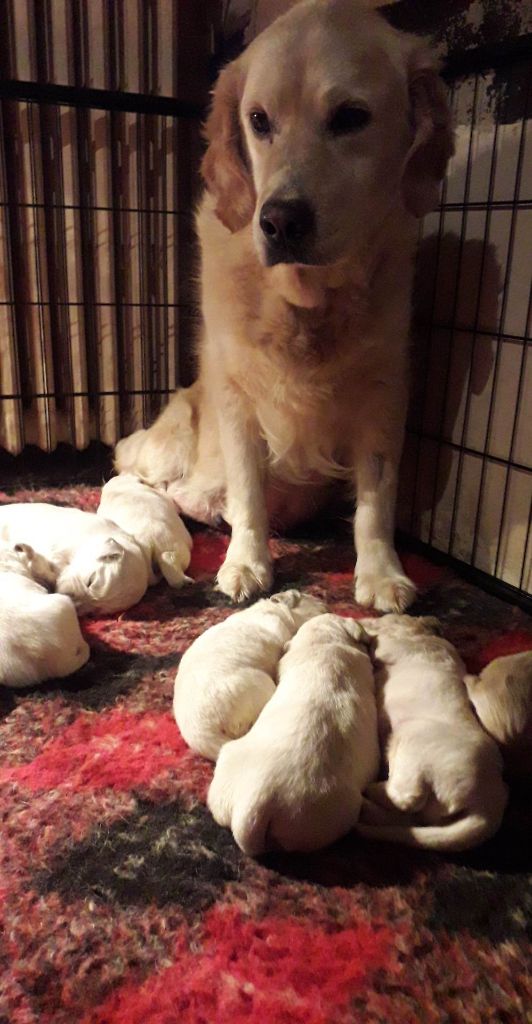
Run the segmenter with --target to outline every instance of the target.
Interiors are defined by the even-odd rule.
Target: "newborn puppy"
[[[237,844],[246,853],[255,857],[275,845],[289,851],[311,851],[326,846],[348,832],[358,820],[364,787],[378,776],[379,753],[373,671],[366,645],[369,639],[358,621],[326,613],[304,624],[289,644],[279,666],[279,684],[247,736],[226,745],[221,751],[208,796],[208,805],[218,824],[231,828]]]
[[[215,761],[223,744],[242,735],[248,731],[275,690],[274,680],[279,659],[286,643],[306,620],[325,611],[325,606],[318,600],[294,590],[290,590],[259,601],[243,611],[212,627],[198,637],[182,657],[175,681],[174,713],[177,724],[186,741],[195,751]]]
[[[532,775],[532,650],[494,659],[478,676],[466,675],[464,680],[470,700],[484,728],[501,747],[506,771],[513,777]]]
[[[388,766],[388,780],[369,786],[358,829],[363,836],[447,851],[459,851],[476,845],[495,833],[501,822],[507,799],[507,790],[502,780],[502,760],[495,743],[481,728],[470,706],[463,681],[465,668],[455,648],[445,640],[432,634],[436,621],[391,614],[375,620],[363,620],[364,627],[375,635],[376,684],[381,738],[385,741]],[[397,811],[411,815],[406,820]]]
[[[148,562],[138,543],[127,533],[114,523],[88,512],[44,503],[19,503],[0,506],[0,539],[11,544],[26,543],[38,549],[57,569],[56,590],[72,598],[79,614],[97,613],[108,614],[129,608],[141,599],[148,585]]]
[[[165,494],[155,490],[130,473],[124,473],[109,480],[102,489],[100,504],[96,514],[112,521],[133,536],[142,549],[150,567],[150,585],[159,581],[161,572],[171,586],[180,587],[188,580],[184,572],[190,562],[192,539],[177,512],[174,502]]]
[[[34,577],[49,580],[50,568],[46,560],[35,553],[29,545],[19,544],[14,547],[0,546],[0,684],[16,688],[37,684],[50,678],[67,676],[79,669],[89,658],[89,648],[81,633],[74,606],[68,597],[49,593]]]

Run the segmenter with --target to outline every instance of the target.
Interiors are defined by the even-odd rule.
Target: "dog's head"
[[[57,591],[71,597],[80,615],[98,612],[104,614],[109,614],[129,608],[140,600],[148,586],[148,569],[141,551],[126,547],[112,537],[92,539],[82,545],[75,554],[72,560],[61,573],[57,582]]]
[[[437,204],[439,185],[454,147],[444,85],[438,76],[436,59],[423,41],[392,29],[380,15],[353,0],[304,0],[266,29],[239,59],[223,69],[215,89],[211,113],[205,130],[208,146],[202,165],[202,175],[215,201],[216,216],[234,233],[252,221],[255,247],[263,265],[291,264],[331,267],[372,246],[373,234],[381,229],[398,205],[420,218]]]

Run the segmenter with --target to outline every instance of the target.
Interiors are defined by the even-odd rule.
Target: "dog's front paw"
[[[394,572],[388,575],[382,575],[370,572],[356,572],[354,590],[356,603],[364,607],[372,608],[384,612],[403,612],[412,602],[416,595],[416,588],[412,581],[403,574]]]
[[[272,566],[270,561],[254,561],[249,565],[237,562],[227,558],[217,574],[217,587],[235,602],[241,602],[261,592],[268,591],[271,586],[273,578]]]

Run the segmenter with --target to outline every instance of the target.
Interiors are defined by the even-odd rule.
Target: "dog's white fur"
[[[133,536],[144,552],[150,568],[149,584],[157,583],[162,574],[171,586],[180,587],[189,579],[184,573],[190,562],[192,538],[178,514],[172,499],[142,482],[133,474],[124,473],[108,481],[102,489],[97,515],[112,521]]]
[[[369,640],[358,621],[324,613],[303,625],[291,641],[280,662],[278,687],[247,735],[226,745],[221,751],[208,796],[208,806],[219,824],[231,828],[236,841],[245,853],[255,856],[274,846],[290,851],[311,851],[327,845],[348,832],[358,820],[364,787],[378,776],[379,752],[373,671],[366,646]]]
[[[405,576],[392,544],[397,470],[402,445],[407,389],[407,354],[413,253],[417,234],[416,220],[435,205],[452,144],[449,114],[435,58],[421,40],[394,30],[381,16],[355,0],[304,0],[272,24],[219,77],[206,130],[208,148],[201,168],[207,189],[196,219],[202,254],[201,284],[204,331],[199,347],[199,380],[191,389],[180,390],[152,428],[120,443],[116,453],[117,468],[133,471],[153,485],[169,484],[177,504],[186,513],[210,522],[222,513],[232,528],[232,539],[218,577],[219,588],[237,601],[269,587],[272,576],[265,491],[273,484],[282,507],[282,488],[288,486],[298,508],[285,518],[303,517],[324,495],[324,483],[339,476],[358,492],[354,529],[357,554],[355,594],[358,603],[384,610],[402,610],[412,599],[415,587]],[[262,204],[270,198],[302,198],[311,203],[318,222],[315,243],[306,263],[267,265],[259,220]],[[371,110],[371,122],[359,133],[335,138],[326,126],[332,110],[343,100]],[[250,128],[250,114],[257,109],[266,111],[274,127],[269,139],[257,138]]]
[[[528,777],[532,775],[532,650],[496,658],[485,667],[479,675],[466,675],[465,683],[470,700],[482,725],[498,744],[502,752],[506,771],[513,777]]]
[[[507,799],[507,789],[502,779],[502,759],[496,744],[483,730],[471,709],[464,684],[465,667],[454,647],[444,639],[434,635],[435,620],[389,615],[377,620],[363,620],[364,627],[375,635],[376,684],[381,742],[386,748],[388,780],[369,786],[358,829],[364,836],[446,851],[459,851],[476,845],[495,833],[501,822]]]
[[[89,658],[89,647],[81,633],[73,603],[68,597],[58,594],[50,594],[43,583],[53,584],[56,575],[51,565],[28,544],[17,544],[16,547],[0,545],[0,684],[15,688],[21,688],[39,683],[51,678],[65,677],[78,670]]]
[[[127,609],[139,601],[147,590],[149,568],[148,561],[136,540],[114,523],[88,512],[44,503],[15,503],[0,507],[0,539],[11,544],[26,543],[39,550],[57,569],[56,591],[71,597],[79,615],[93,613],[109,614]]]
[[[174,696],[174,713],[178,727],[187,743],[196,751],[215,761],[223,744],[241,736],[250,729],[264,706],[274,693],[277,667],[284,645],[306,620],[325,611],[325,606],[313,597],[291,590],[260,601],[212,627],[196,639],[183,656],[176,676]]]

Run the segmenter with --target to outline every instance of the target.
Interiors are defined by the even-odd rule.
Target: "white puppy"
[[[74,606],[68,597],[50,593],[36,579],[52,582],[54,575],[49,563],[26,544],[19,544],[14,547],[0,546],[0,683],[6,686],[18,688],[36,684],[51,678],[67,676],[79,669],[89,658],[89,648],[81,633]]]
[[[435,620],[390,614],[376,620],[362,620],[365,628],[376,635],[375,650],[376,683],[381,739],[386,745],[388,780],[369,786],[358,829],[363,836],[447,851],[458,851],[472,847],[495,833],[501,822],[507,799],[507,790],[502,779],[502,759],[495,743],[482,729],[470,706],[464,684],[465,667],[454,647],[444,639],[434,635]]]
[[[148,583],[148,562],[141,548],[131,536],[115,524],[91,513],[44,503],[19,503],[0,506],[0,539],[10,544],[26,543],[37,549],[57,567],[57,591],[71,597],[79,614],[98,613],[107,614],[127,609],[139,601],[145,593]]]
[[[241,736],[249,730],[274,692],[277,666],[285,644],[306,620],[325,611],[325,605],[310,596],[291,590],[260,601],[214,626],[198,637],[182,657],[176,678],[174,697],[174,713],[177,724],[185,740],[195,751],[213,760],[217,758],[222,744]]]
[[[189,579],[184,572],[190,562],[192,539],[181,519],[174,503],[169,497],[146,484],[133,474],[125,473],[110,479],[102,488],[101,499],[97,514],[111,520],[134,537],[143,550],[150,567],[150,585],[159,581],[161,572],[171,586],[178,587]]]
[[[502,752],[506,772],[513,777],[530,777],[532,773],[532,649],[498,658],[487,665],[478,676],[467,675],[464,680],[469,698],[482,725],[499,746]]]
[[[357,822],[365,786],[378,776],[379,754],[373,669],[365,645],[370,641],[358,621],[326,613],[301,626],[279,664],[279,686],[248,734],[222,748],[208,796],[208,805],[218,824],[231,828],[237,843],[246,854],[259,855],[271,845],[290,851],[308,851],[322,848],[348,832]]]

